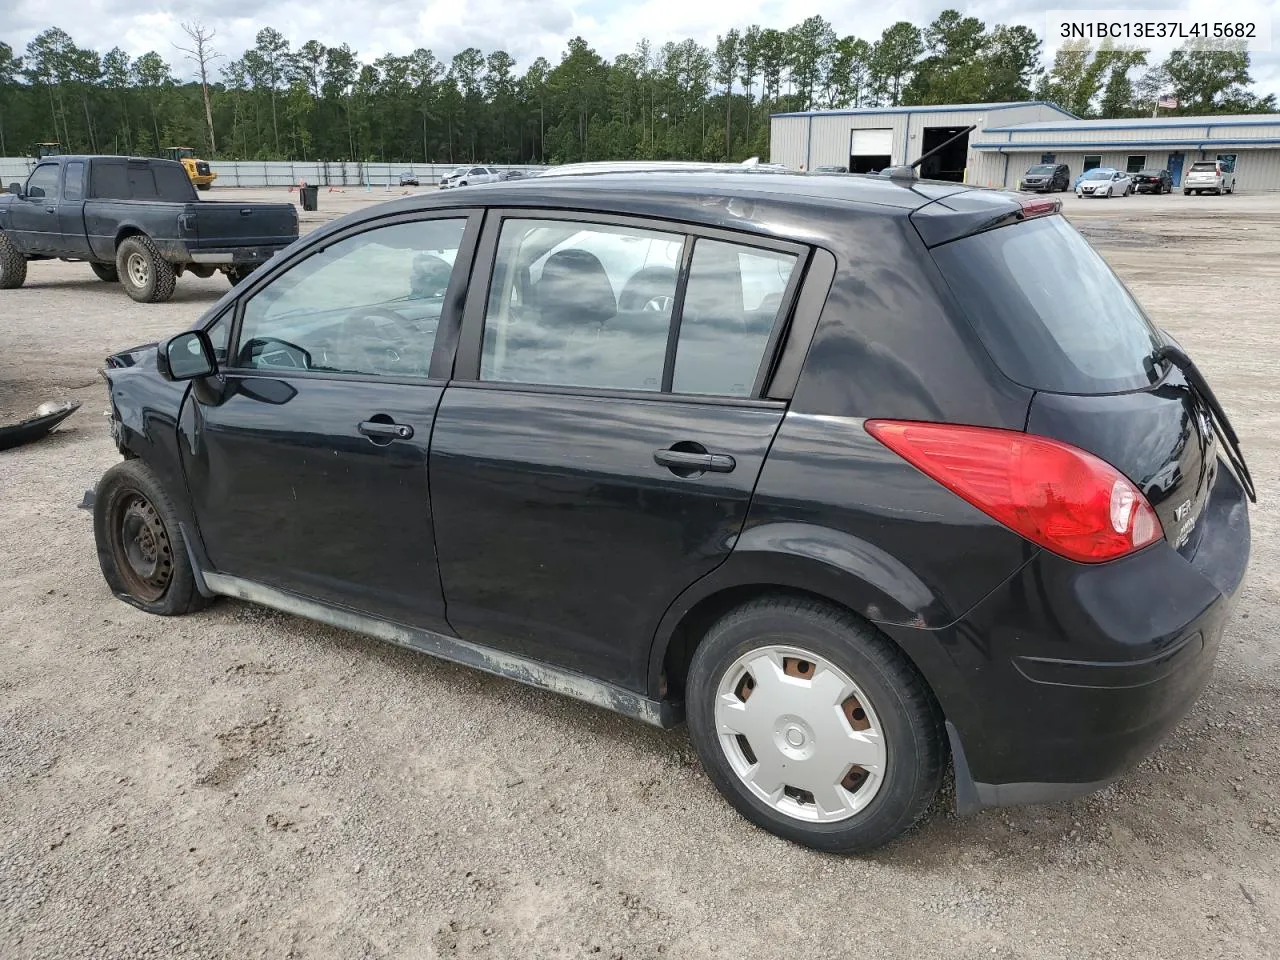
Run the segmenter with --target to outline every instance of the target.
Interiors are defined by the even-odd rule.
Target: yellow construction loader
[[[168,147],[165,156],[169,159],[182,163],[192,183],[200,190],[208,190],[217,176],[211,169],[207,161],[196,158],[192,147]]]

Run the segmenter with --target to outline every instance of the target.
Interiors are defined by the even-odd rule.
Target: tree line
[[[65,151],[151,155],[180,144],[216,158],[532,163],[609,159],[739,159],[768,153],[770,113],[811,109],[1010,101],[1036,98],[1054,102],[1082,117],[1147,116],[1163,96],[1175,96],[1179,106],[1167,113],[1207,114],[1272,111],[1276,98],[1252,93],[1249,54],[1227,44],[1211,50],[1178,49],[1161,63],[1148,63],[1145,52],[1114,46],[1063,46],[1046,69],[1040,39],[1026,26],[993,25],[948,9],[925,28],[898,21],[874,41],[839,35],[822,16],[812,16],[786,30],[755,26],[729,30],[708,47],[689,39],[657,45],[646,39],[610,62],[580,37],[573,38],[555,65],[540,56],[521,72],[508,52],[466,48],[445,61],[423,48],[366,62],[346,44],[330,47],[311,39],[296,47],[274,27],[259,30],[253,47],[233,57],[218,50],[216,33],[200,23],[183,24],[188,43],[130,58],[119,46],[105,52],[80,47],[60,28],[44,29],[19,53],[0,41],[0,156],[27,152],[38,142],[59,141]]]

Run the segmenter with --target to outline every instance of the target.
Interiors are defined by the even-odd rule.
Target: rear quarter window
[[[1156,376],[1151,356],[1162,340],[1139,306],[1103,259],[1062,216],[1051,216],[979,233],[933,248],[933,256],[966,316],[998,366],[1010,379],[1032,389],[1063,393],[1088,394],[1120,392],[1149,386]]]

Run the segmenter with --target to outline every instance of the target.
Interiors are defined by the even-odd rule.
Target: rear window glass
[[[1214,162],[1211,161],[1207,162],[1197,162],[1193,164],[1191,169],[1194,171],[1216,171],[1218,165]]]
[[[933,256],[969,320],[1002,371],[1014,381],[1037,390],[1082,394],[1117,392],[1145,387],[1154,381],[1153,351],[1159,344],[1158,334],[1105,261],[1063,217],[1054,215],[980,233],[932,249]]]

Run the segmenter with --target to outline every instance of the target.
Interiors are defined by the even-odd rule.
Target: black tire
[[[11,240],[4,233],[0,231],[0,289],[15,289],[20,287],[24,284],[27,273],[27,258],[15,248]]]
[[[207,191],[211,189],[211,184],[197,184],[197,189],[203,191]]]
[[[94,505],[94,529],[100,568],[114,596],[149,613],[167,616],[180,615],[200,610],[210,602],[196,588],[194,575],[179,528],[176,508],[153,471],[138,459],[123,461],[106,472],[97,487]]]
[[[707,774],[720,792],[744,817],[768,832],[820,851],[844,853],[867,851],[887,843],[915,825],[925,815],[940,786],[947,754],[941,713],[922,677],[902,652],[868,624],[847,612],[814,600],[766,596],[727,613],[709,631],[696,650],[687,676],[686,707],[691,736]],[[883,727],[887,758],[885,778],[866,807],[845,820],[824,823],[802,820],[776,811],[748,789],[731,766],[718,739],[715,711],[717,688],[726,670],[751,650],[772,644],[795,646],[824,658],[846,674],[864,691]]]
[[[115,264],[97,263],[91,263],[90,265],[93,272],[100,281],[113,283],[119,281],[119,275]]]
[[[158,303],[168,301],[172,296],[176,286],[176,274],[172,265],[165,261],[150,238],[144,235],[138,234],[124,238],[117,250],[116,266],[121,284],[131,298],[140,303]]]

